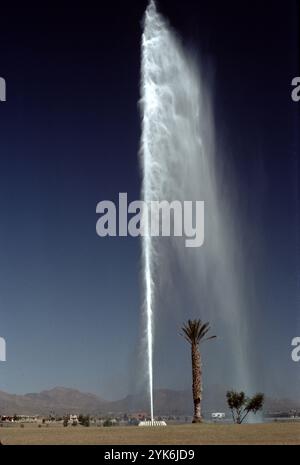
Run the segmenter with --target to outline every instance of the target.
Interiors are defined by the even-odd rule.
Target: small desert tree
[[[83,417],[82,426],[89,427],[90,425],[90,416],[88,415]]]
[[[202,367],[201,356],[199,348],[200,343],[214,338],[217,336],[206,337],[206,336],[210,329],[209,323],[203,324],[201,320],[189,320],[187,324],[182,327],[182,336],[188,341],[191,346],[192,367],[193,389],[194,415],[193,419],[193,423],[201,423],[202,421],[201,407],[202,395],[203,388],[202,387]]]
[[[233,419],[234,423],[242,424],[249,414],[251,412],[255,414],[263,408],[264,400],[264,394],[258,393],[251,398],[247,397],[244,392],[236,392],[232,390],[227,392],[227,402],[232,414]]]

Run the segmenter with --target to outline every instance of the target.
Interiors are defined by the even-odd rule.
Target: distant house
[[[0,419],[1,422],[14,422],[14,418],[9,416],[1,416]]]
[[[37,415],[32,416],[24,415],[14,415],[13,417],[9,416],[0,416],[0,421],[5,422],[9,422],[14,423],[12,422],[31,423],[36,423],[38,420],[39,416]]]
[[[138,421],[142,421],[146,420],[146,417],[147,419],[149,415],[147,413],[143,412],[138,412],[140,413],[134,413],[130,415],[130,419],[133,419]]]
[[[226,416],[225,413],[212,413],[211,418],[212,416],[212,419],[216,420],[220,420],[225,419]]]
[[[69,422],[70,424],[75,425],[75,424],[78,425],[79,421],[78,416],[76,415],[70,415]]]

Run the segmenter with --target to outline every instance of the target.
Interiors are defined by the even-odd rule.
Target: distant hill
[[[160,415],[187,415],[192,414],[193,410],[192,392],[189,390],[178,391],[167,389],[162,389],[154,391],[155,414]],[[149,401],[145,395],[129,395],[124,399],[106,404],[105,408],[109,408],[113,412],[119,412],[148,411]],[[227,389],[215,386],[204,391],[203,411],[226,411],[226,402],[225,398]]]
[[[12,415],[15,413],[20,414],[37,415],[35,414],[47,415],[51,412],[54,412],[59,415],[77,411],[84,412],[97,413],[101,411],[102,407],[105,403],[101,398],[93,394],[83,393],[77,390],[60,387],[38,393],[31,393],[24,395],[13,395],[2,392],[0,392],[0,413],[3,414]]]
[[[71,413],[106,414],[131,413],[140,411],[147,412],[149,409],[148,400],[145,395],[130,395],[118,401],[109,402],[94,394],[87,393],[83,393],[77,390],[60,387],[38,393],[32,393],[24,395],[15,395],[6,393],[0,391],[0,415],[24,414],[33,415],[49,415],[50,412],[60,415]],[[155,411],[156,415],[191,415],[193,410],[191,390],[179,391],[164,389],[154,391]],[[225,400],[226,388],[219,386],[213,386],[204,390],[203,412],[209,413],[216,411],[227,412],[226,399]],[[278,399],[266,398],[265,411],[268,412],[288,411],[292,409],[296,409],[300,411],[300,402],[296,402],[288,399]]]

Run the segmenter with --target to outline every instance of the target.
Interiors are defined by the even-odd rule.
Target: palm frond
[[[201,342],[204,342],[217,338],[217,336],[212,336],[204,339],[203,338]]]
[[[188,322],[182,326],[181,330],[182,330],[181,336],[182,336],[191,344],[196,344],[196,345],[200,344],[200,342],[212,339],[216,337],[217,336],[214,336],[204,339],[207,334],[210,330],[210,328],[209,323],[204,323],[203,324],[201,320],[188,320]]]

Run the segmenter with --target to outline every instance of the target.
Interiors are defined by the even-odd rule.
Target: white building
[[[226,416],[225,413],[212,413],[211,418],[212,416],[212,419],[216,420],[220,420],[225,419]]]
[[[78,424],[79,422],[78,416],[76,415],[70,415],[69,422],[71,424]]]

